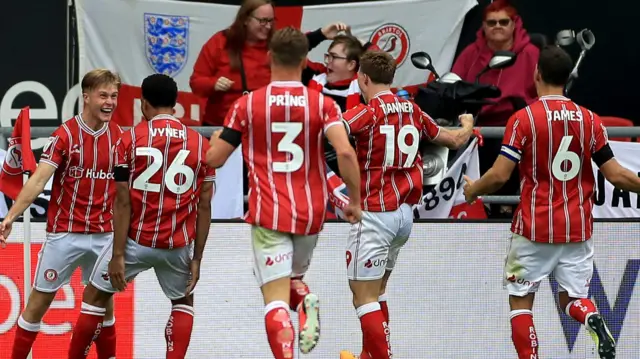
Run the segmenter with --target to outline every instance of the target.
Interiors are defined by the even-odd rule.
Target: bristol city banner
[[[176,116],[185,120],[199,121],[203,110],[203,100],[191,94],[189,80],[194,64],[203,45],[213,34],[229,26],[235,17],[238,7],[229,5],[161,0],[78,0],[76,4],[78,21],[79,53],[79,68],[81,75],[92,68],[105,67],[121,73],[124,85],[120,94],[119,105],[115,115],[121,125],[128,126],[141,120],[139,86],[145,77],[154,73],[166,73],[175,79],[181,91],[176,108]],[[341,21],[350,24],[353,35],[363,40],[370,41],[392,54],[399,64],[394,86],[416,85],[426,81],[428,74],[413,67],[410,60],[410,54],[417,51],[426,51],[431,55],[436,69],[441,73],[448,71],[452,64],[466,13],[477,4],[476,0],[401,0],[397,1],[376,1],[316,6],[284,7],[275,8],[279,27],[292,25],[309,32],[332,22]],[[330,42],[326,41],[311,52],[310,59],[321,63]],[[149,46],[163,40],[164,46]]]
[[[635,193],[616,188],[608,181],[607,181],[594,163],[593,167],[596,180],[596,191],[594,201],[595,206],[593,212],[595,218],[640,218],[640,196]],[[610,141],[609,143],[614,153],[615,157],[620,164],[640,176],[640,143]]]

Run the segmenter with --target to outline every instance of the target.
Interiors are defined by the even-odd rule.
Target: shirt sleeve
[[[66,130],[61,126],[53,133],[44,147],[40,159],[40,163],[46,163],[57,168],[65,162],[69,154],[69,138]]]
[[[599,151],[609,143],[608,134],[606,129],[599,116],[590,111],[589,110],[589,114],[592,118],[593,122],[593,141],[591,151],[593,154]]]
[[[129,168],[130,166],[130,162],[133,160],[131,152],[131,148],[132,139],[134,135],[134,129],[124,132],[121,137],[117,140],[114,156],[114,167]]]
[[[440,132],[440,126],[434,121],[432,117],[425,112],[420,110],[418,106],[414,104],[414,108],[420,111],[421,121],[423,125],[423,135],[430,141],[435,140],[438,136]]]
[[[246,115],[247,99],[253,96],[251,95],[247,95],[249,96],[244,96],[237,100],[229,110],[226,117],[224,121],[224,127],[232,129],[239,132],[243,132],[247,124]]]
[[[319,95],[323,98],[323,110],[324,118],[323,116],[324,130],[325,132],[332,126],[341,124],[342,112],[340,108],[336,102],[328,96]]]
[[[355,135],[360,133],[369,128],[369,125],[373,122],[370,120],[374,117],[373,114],[373,110],[367,105],[363,104],[359,104],[353,108],[348,110],[344,113],[342,118],[344,122],[346,128],[350,135]]]
[[[202,154],[201,159],[202,157],[202,168],[204,172],[204,182],[214,182],[216,178],[216,173],[214,168],[206,165],[206,153],[210,147],[211,146],[207,143],[205,138],[203,138]]]
[[[509,119],[506,126],[500,154],[512,160],[517,163],[520,161],[527,138],[527,130],[529,127],[524,124],[524,119],[519,114],[523,111],[519,111],[512,115]]]

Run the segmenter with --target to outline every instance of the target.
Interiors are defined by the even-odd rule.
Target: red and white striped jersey
[[[112,157],[104,154],[112,153],[122,133],[121,128],[113,122],[106,123],[101,129],[95,131],[87,126],[80,116],[76,116],[62,124],[52,135],[43,150],[40,161],[56,168],[52,183],[51,199],[47,211],[47,232],[52,233],[68,232],[79,233],[93,233],[112,232],[112,208],[115,191]]]
[[[129,181],[131,201],[131,222],[128,237],[141,245],[149,247],[167,249],[184,247],[196,239],[197,207],[200,191],[204,182],[215,180],[215,171],[206,165],[205,155],[209,146],[205,138],[197,132],[187,127],[174,117],[169,115],[158,115],[150,120],[142,122],[124,134],[116,149],[116,166],[128,167],[130,175]]]
[[[553,243],[562,243],[586,241],[592,237],[593,219],[592,213],[595,184],[592,165],[592,155],[604,147],[608,142],[606,129],[597,115],[562,96],[543,96],[531,105],[515,113],[509,120],[506,127],[501,154],[519,163],[521,186],[521,200],[515,214],[511,229],[515,233],[536,242]]]
[[[324,223],[328,197],[324,156],[323,135],[328,128],[334,125],[340,125],[341,111],[334,101],[315,90],[307,88],[299,82],[273,82],[268,86],[255,91],[237,101],[225,120],[225,126],[242,133],[242,143],[243,155],[249,171],[249,209],[244,218],[248,223],[280,232],[304,235],[319,233]]]
[[[414,103],[398,97],[389,91],[384,91],[373,97],[367,105],[362,104],[345,112],[343,118],[350,133],[354,138],[361,171],[361,186],[362,208],[367,211],[375,212],[394,211],[405,203],[411,205],[419,203],[422,194],[423,176],[423,164],[418,144],[423,136],[433,141],[438,135],[440,127]]]

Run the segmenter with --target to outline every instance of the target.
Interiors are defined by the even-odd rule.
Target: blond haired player
[[[9,235],[14,221],[35,199],[43,190],[49,179],[53,176],[52,194],[47,213],[46,239],[39,254],[33,286],[27,305],[19,319],[11,359],[26,359],[39,332],[42,319],[60,288],[69,282],[72,275],[78,267],[82,267],[83,281],[86,283],[100,252],[113,239],[112,209],[115,187],[112,171],[113,163],[105,153],[110,153],[121,135],[121,128],[110,119],[116,108],[121,81],[118,75],[106,69],[97,69],[89,72],[83,78],[81,84],[84,107],[81,114],[65,122],[53,133],[44,149],[37,170],[25,185],[0,227],[0,242],[4,243]],[[113,309],[113,301],[109,301],[102,325],[104,329],[96,341],[99,359],[107,359],[115,357],[116,342]]]

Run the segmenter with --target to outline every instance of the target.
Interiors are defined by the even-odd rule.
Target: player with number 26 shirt
[[[184,359],[189,345],[193,323],[193,290],[199,278],[200,264],[211,222],[210,205],[213,190],[214,170],[206,165],[205,159],[208,146],[205,138],[172,116],[178,93],[177,85],[171,77],[155,73],[142,82],[142,112],[146,119],[123,135],[116,146],[114,176],[116,183],[116,195],[114,207],[114,240],[102,252],[93,270],[90,284],[84,291],[81,315],[74,329],[69,355],[70,359],[85,358],[95,334],[102,329],[97,319],[104,310],[104,306],[113,293],[124,290],[129,282],[141,272],[153,268],[161,288],[173,305],[165,333],[167,344],[166,359]]]
[[[380,51],[369,51],[361,57],[358,78],[361,93],[368,102],[345,112],[343,119],[345,126],[355,141],[361,173],[362,221],[352,226],[349,235],[346,254],[347,273],[363,335],[363,349],[359,358],[391,358],[388,323],[389,316],[385,292],[387,282],[394,267],[400,250],[409,238],[412,229],[413,217],[412,205],[418,204],[422,196],[423,176],[423,165],[418,145],[422,139],[453,148],[457,148],[468,140],[472,132],[473,120],[470,115],[460,117],[464,128],[453,131],[441,128],[413,102],[399,98],[390,91],[396,68],[396,62],[388,53]],[[343,351],[340,359],[356,358],[351,352]]]
[[[592,160],[603,174],[615,187],[640,193],[640,178],[617,162],[609,145],[606,130],[598,116],[565,97],[564,89],[573,68],[571,57],[562,49],[556,46],[548,46],[541,51],[534,77],[539,100],[515,113],[507,123],[501,152],[491,169],[475,182],[466,177],[465,196],[469,203],[481,195],[496,191],[507,181],[516,165],[520,165],[521,199],[513,220],[511,230],[512,234],[503,274],[504,285],[508,291],[511,310],[512,339],[520,359],[538,358],[539,344],[533,322],[532,310],[535,296],[542,280],[552,273],[559,284],[558,305],[570,316],[585,326],[594,337],[600,358],[613,359],[616,355],[615,342],[602,317],[589,297],[589,287],[594,265],[593,214],[593,198],[595,187]]]

